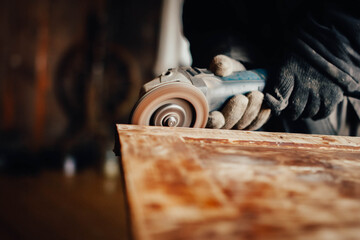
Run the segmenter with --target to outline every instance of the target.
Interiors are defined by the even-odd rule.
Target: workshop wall
[[[140,85],[153,77],[153,67],[157,49],[161,4],[160,0],[147,1],[143,0],[130,1],[102,0],[64,0],[60,1],[42,0],[27,1],[23,0],[0,1],[0,166],[12,162],[16,167],[23,166],[30,167],[44,162],[50,165],[59,165],[66,154],[73,154],[80,159],[85,155],[84,165],[98,160],[113,142],[113,133],[114,123],[127,123],[131,108],[137,99]]]

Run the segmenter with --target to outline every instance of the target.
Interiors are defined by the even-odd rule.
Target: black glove
[[[281,65],[280,69],[270,76],[269,80],[265,89],[265,101],[272,109],[277,116],[282,112],[293,120],[300,118],[311,118],[315,120],[327,117],[343,99],[343,92],[340,87],[324,75],[319,72],[302,59],[300,57],[291,55],[285,59],[284,64]]]

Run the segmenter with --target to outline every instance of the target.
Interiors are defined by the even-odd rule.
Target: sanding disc
[[[142,97],[140,99],[134,107],[131,120],[133,124],[142,125],[168,126],[181,127],[187,127],[202,128],[206,125],[208,117],[208,112],[209,110],[207,101],[203,93],[197,88],[190,84],[177,82],[175,83],[170,83],[162,85],[151,90]]]

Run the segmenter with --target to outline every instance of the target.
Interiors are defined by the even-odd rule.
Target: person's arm
[[[205,68],[209,66],[211,59],[218,54],[227,54],[230,50],[230,42],[229,42],[231,27],[227,22],[230,19],[223,16],[227,13],[228,8],[227,4],[212,4],[205,1],[201,1],[185,0],[183,7],[183,30],[184,36],[190,41],[190,49],[193,60],[193,66]]]
[[[239,34],[246,37],[248,35],[243,33],[248,32],[241,21],[248,18],[240,12],[252,14],[246,11],[246,7],[239,2],[233,1],[225,1],[220,4],[214,4],[214,2],[202,1],[185,1],[183,12],[183,28],[185,37],[189,40],[191,53],[193,58],[193,66],[200,67],[207,67],[218,76],[225,76],[229,75],[234,71],[241,71],[245,70],[244,65],[238,61],[230,57],[241,47],[248,50],[248,46],[239,46],[238,37]],[[207,127],[212,128],[257,130],[268,120],[270,114],[270,109],[263,106],[263,99],[264,95],[260,92],[256,91],[246,95],[237,95],[230,99],[220,111],[215,111],[210,113]],[[246,53],[241,50],[241,54],[237,54],[240,58],[247,59]]]
[[[309,12],[293,40],[292,48],[288,52],[284,59],[278,67],[274,69],[269,82],[266,88],[266,93],[265,100],[275,113],[279,114],[283,112],[294,120],[300,118],[309,118],[318,119],[327,117],[333,110],[338,103],[342,101],[344,95],[360,98],[360,20],[358,12],[355,5],[343,4],[342,5],[326,2]]]
[[[360,14],[356,5],[348,5],[352,2],[345,2],[342,4],[323,4],[325,5],[319,15],[314,14],[309,14],[296,40],[295,45],[297,52],[318,69],[343,89],[346,95],[360,98]]]

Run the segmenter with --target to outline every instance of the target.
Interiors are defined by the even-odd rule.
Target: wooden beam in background
[[[34,127],[33,131],[34,137],[34,143],[36,147],[40,146],[45,134],[46,110],[47,95],[49,88],[50,83],[48,66],[49,64],[49,14],[50,9],[48,0],[44,0],[39,13],[39,20],[38,31],[37,44],[35,54],[35,76],[36,80],[35,87],[35,99],[34,122]]]

